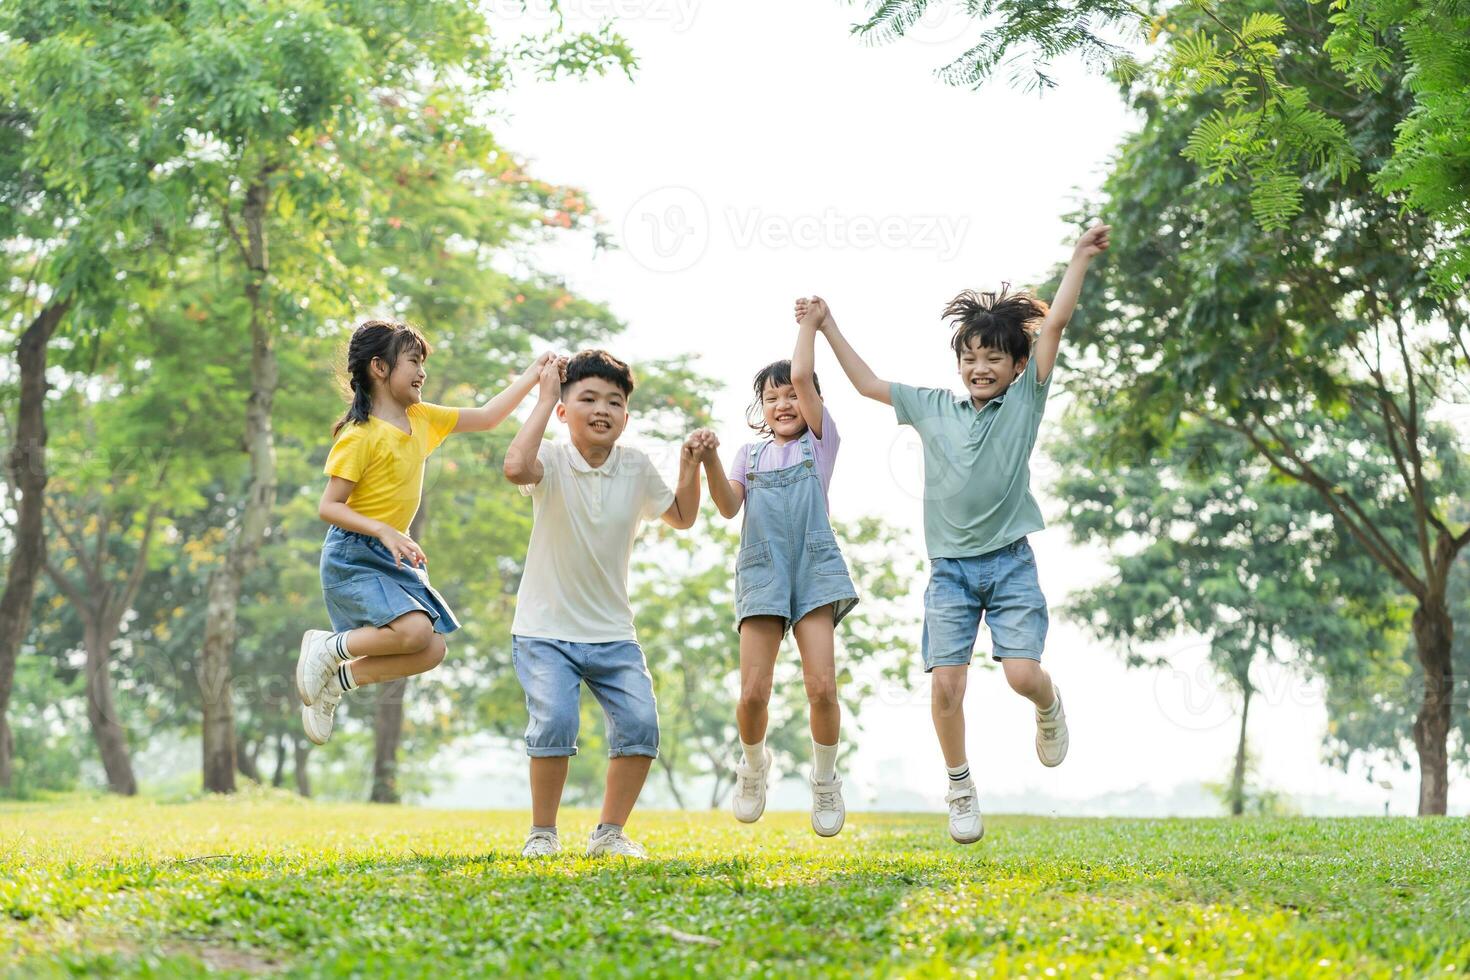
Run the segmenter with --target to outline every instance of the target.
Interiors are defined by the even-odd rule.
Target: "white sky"
[[[604,300],[630,327],[614,351],[630,361],[698,351],[698,368],[727,385],[716,399],[717,430],[728,450],[747,438],[742,418],[751,377],[761,365],[791,352],[793,296],[823,294],[850,339],[882,376],[915,384],[951,386],[955,379],[938,310],[960,288],[1036,281],[1069,253],[1069,230],[1059,217],[1096,185],[1131,120],[1110,86],[1077,70],[1059,70],[1060,88],[1039,99],[995,83],[978,92],[947,88],[931,74],[964,44],[967,26],[961,18],[924,24],[921,39],[870,49],[847,34],[856,10],[833,0],[568,0],[569,27],[614,15],[642,63],[635,79],[523,84],[504,99],[503,144],[528,158],[532,175],[586,189],[622,249],[595,256],[586,240],[539,252],[538,261],[584,295]],[[967,711],[971,760],[984,793],[1072,798],[1222,779],[1234,749],[1233,705],[1201,664],[1198,640],[1177,642],[1179,671],[1125,670],[1118,656],[1054,613],[1069,591],[1099,580],[1106,569],[1099,552],[1072,545],[1057,524],[1031,538],[1054,619],[1044,661],[1065,692],[1073,742],[1066,764],[1048,771],[1035,760],[1029,707],[991,670],[973,674]],[[830,498],[838,519],[877,513],[911,533],[915,554],[922,554],[919,458],[911,431],[895,425],[890,409],[856,396],[819,339],[817,367],[844,439]],[[1294,794],[1321,795],[1413,813],[1418,774],[1396,772],[1391,793],[1323,765],[1318,751],[1325,722],[1320,690],[1278,669],[1261,673],[1266,692],[1253,706],[1251,735],[1264,783]],[[918,692],[886,695],[865,708],[848,774],[849,800],[873,797],[880,778],[938,803],[944,789],[942,761],[931,729],[915,634],[912,655]],[[1050,429],[1044,424],[1032,484],[1049,518],[1059,510],[1046,491],[1055,471],[1043,454]],[[544,2],[533,2],[514,28],[545,29]],[[1452,784],[1451,811],[1470,807],[1470,785]],[[1066,394],[1063,372],[1047,416],[1054,425]],[[494,805],[496,798],[452,793],[458,802]],[[499,1],[502,19],[519,6]]]

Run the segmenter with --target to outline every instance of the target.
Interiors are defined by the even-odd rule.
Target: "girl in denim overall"
[[[819,308],[801,322],[793,360],[771,363],[756,375],[751,427],[772,437],[741,447],[735,457],[735,471],[727,477],[715,452],[705,458],[711,496],[726,519],[745,509],[736,575],[736,616],[740,639],[742,689],[736,716],[742,744],[731,807],[740,822],[755,822],[763,813],[772,755],[764,743],[775,662],[786,630],[793,632],[801,657],[813,738],[814,764],[810,780],[813,795],[812,826],[817,835],[834,836],[843,828],[845,809],[835,768],[840,721],[834,658],[834,627],[857,604],[857,594],[829,521],[826,494],[839,442],[835,424],[826,411],[812,367],[815,332],[826,310]]]

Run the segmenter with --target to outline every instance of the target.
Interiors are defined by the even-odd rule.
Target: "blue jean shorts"
[[[445,600],[430,584],[426,570],[406,564],[396,566],[391,553],[378,539],[332,526],[324,539],[320,562],[320,573],[326,607],[333,631],[343,631],[365,626],[381,627],[407,613],[418,611],[429,616],[435,633],[448,634],[461,626]]]
[[[592,643],[513,635],[513,666],[524,691],[529,717],[525,738],[528,756],[537,757],[575,756],[580,718],[581,683],[585,682],[605,712],[609,757],[637,756],[658,757],[659,723],[651,678],[642,649],[634,640]]]
[[[925,613],[922,652],[926,673],[936,667],[970,664],[982,616],[989,628],[994,642],[992,657],[998,661],[1010,658],[1040,660],[1049,625],[1048,606],[1039,586],[1034,553],[1024,537],[1002,548],[974,557],[933,559],[924,601]]]

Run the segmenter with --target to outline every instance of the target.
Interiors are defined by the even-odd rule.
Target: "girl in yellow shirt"
[[[348,347],[347,372],[354,398],[333,432],[335,439],[324,468],[329,478],[318,512],[329,525],[320,560],[322,586],[332,630],[307,630],[303,636],[295,675],[306,736],[322,745],[331,735],[335,710],[346,690],[425,672],[441,664],[447,649],[444,636],[460,626],[451,609],[428,581],[426,553],[407,533],[419,506],[426,459],[451,433],[487,431],[496,427],[539,382],[544,372],[558,372],[566,362],[547,352],[508,387],[480,408],[460,409],[425,403],[421,397],[430,346],[418,330],[398,322],[371,319],[355,329]]]

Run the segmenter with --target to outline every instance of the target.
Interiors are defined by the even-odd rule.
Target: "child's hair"
[[[951,339],[951,345],[958,360],[973,341],[981,346],[1003,351],[1018,360],[1029,356],[1032,342],[1032,322],[1045,317],[1048,308],[1045,303],[1025,292],[1009,293],[1009,284],[1004,284],[999,292],[966,290],[957,295],[945,308],[942,318],[954,321],[954,332]]]
[[[777,388],[791,384],[791,360],[779,360],[767,365],[756,374],[753,385],[754,397],[747,410],[747,422],[750,427],[765,436],[773,436],[774,433],[764,419],[763,404],[763,395],[767,384]],[[813,372],[813,383],[820,396],[820,385]]]
[[[604,379],[616,385],[624,394],[625,398],[630,397],[635,387],[632,373],[628,365],[600,348],[580,351],[568,360],[562,390],[563,394],[575,382],[592,377]]]
[[[372,377],[370,368],[374,359],[383,358],[391,371],[404,351],[416,349],[425,360],[430,354],[430,346],[422,334],[413,327],[396,321],[382,320],[367,320],[355,329],[348,344],[346,382],[351,392],[351,403],[346,412],[333,428],[334,439],[348,423],[362,424],[368,422],[372,407]]]

